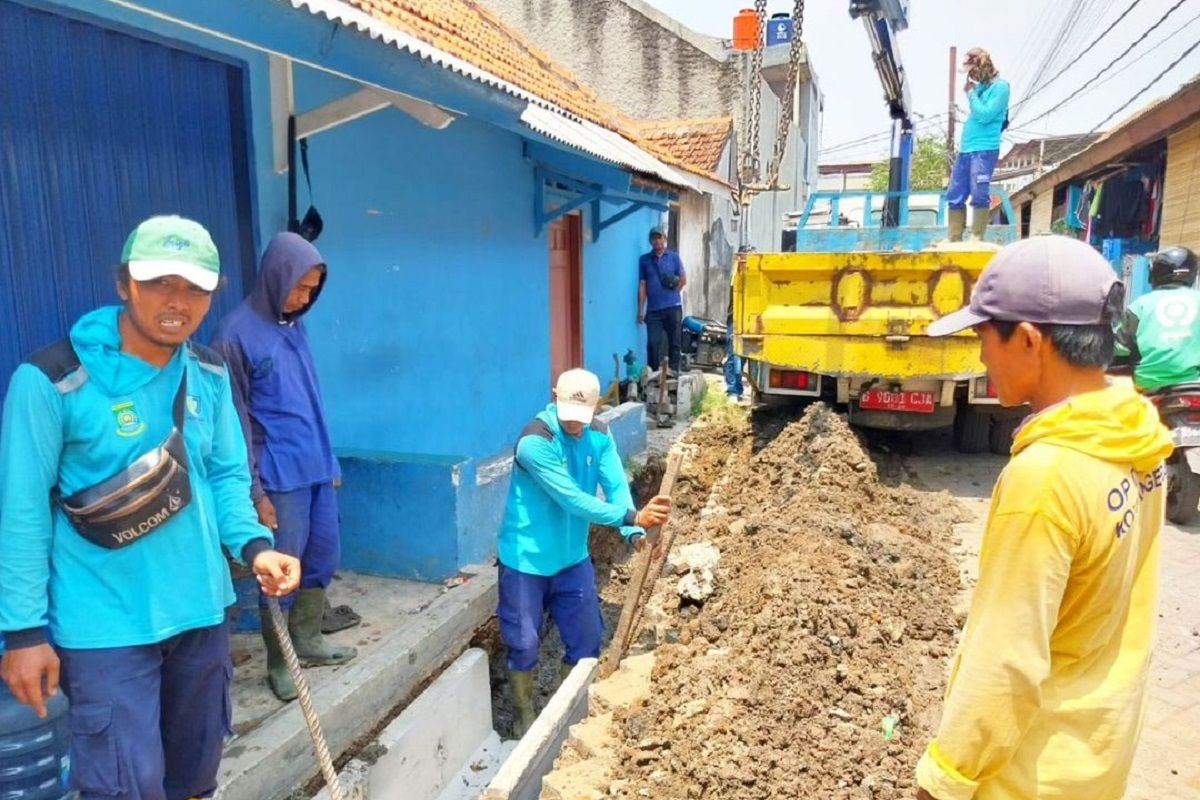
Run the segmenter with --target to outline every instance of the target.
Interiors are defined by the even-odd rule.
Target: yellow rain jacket
[[[1164,517],[1166,479],[1163,461],[1173,448],[1152,404],[1127,386],[1114,386],[1069,399],[1030,418],[1015,436],[1012,459],[997,481],[981,550],[979,582],[951,675],[939,732],[917,765],[917,783],[939,800],[1032,800],[1036,798],[1119,800],[1123,795],[1140,730],[1156,614],[1159,539]]]

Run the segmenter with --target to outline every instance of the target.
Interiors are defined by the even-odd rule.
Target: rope
[[[277,598],[268,596],[267,604],[276,637],[281,646],[288,669],[297,690],[299,703],[312,739],[316,756],[323,777],[329,789],[332,800],[344,800],[335,767],[326,742],[319,720],[312,703],[311,693],[289,634],[287,625]]]

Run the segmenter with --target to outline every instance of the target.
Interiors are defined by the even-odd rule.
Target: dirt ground
[[[708,541],[721,551],[713,595],[703,602],[679,603],[677,575],[661,576],[645,618],[640,642],[656,648],[650,695],[614,716],[611,734],[618,749],[617,767],[593,796],[750,799],[792,797],[875,799],[912,796],[914,764],[937,722],[945,672],[958,624],[953,608],[961,584],[948,538],[964,512],[950,496],[881,484],[875,464],[842,418],[817,404],[800,419],[766,416],[747,421],[728,416],[697,425],[685,439],[694,448],[676,492],[675,546]]]

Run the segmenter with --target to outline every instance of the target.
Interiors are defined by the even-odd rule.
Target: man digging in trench
[[[918,797],[927,800],[1014,800],[1039,796],[1083,800],[1118,800],[1124,793],[1141,725],[1156,606],[1159,541],[1165,506],[1164,460],[1172,446],[1152,404],[1128,386],[1111,385],[1104,374],[1116,346],[1112,325],[1122,289],[1106,260],[1085,244],[1065,237],[1038,237],[1008,246],[996,256],[980,278],[969,306],[930,325],[930,336],[943,336],[974,328],[981,340],[983,362],[1004,406],[1030,405],[1034,413],[1015,434],[1012,459],[997,481],[981,549],[978,584],[952,672],[940,728],[917,766]]]
[[[562,373],[555,388],[556,402],[545,409],[522,431],[516,446],[512,478],[499,539],[499,618],[502,639],[507,648],[510,690],[517,717],[514,733],[520,738],[536,718],[533,701],[535,677],[545,614],[548,609],[565,644],[563,675],[581,659],[599,657],[603,623],[593,567],[588,548],[590,524],[619,527],[622,537],[641,551],[647,546],[644,529],[666,523],[671,499],[658,495],[638,512],[614,440],[604,424],[592,419],[601,394],[598,377],[578,368]],[[603,488],[605,501],[596,496],[597,488]]]

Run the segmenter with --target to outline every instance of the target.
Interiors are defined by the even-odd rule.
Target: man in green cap
[[[189,341],[208,311],[220,279],[217,249],[202,225],[179,217],[157,217],[144,221],[128,238],[116,279],[123,304],[86,313],[71,329],[70,337],[32,355],[12,375],[0,430],[0,621],[7,647],[0,670],[14,696],[44,717],[46,701],[62,688],[69,700],[71,783],[84,799],[174,800],[211,796],[231,723],[229,635],[224,612],[235,600],[223,548],[250,566],[266,593],[279,597],[296,589],[300,572],[298,560],[274,551],[272,535],[258,520],[251,501],[246,451],[225,365],[214,352]]]

